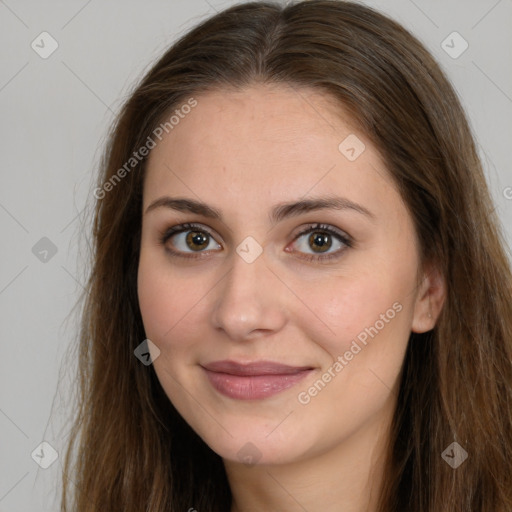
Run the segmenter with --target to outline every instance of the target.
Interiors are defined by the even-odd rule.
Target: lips
[[[229,360],[210,362],[202,366],[210,383],[218,392],[233,399],[248,400],[254,400],[266,398],[281,392],[293,386],[312,372],[313,368],[309,366],[293,366],[267,361],[258,361],[245,364]]]
[[[301,371],[312,369],[312,367],[308,366],[297,367],[276,363],[269,361],[261,361],[245,364],[236,362],[234,361],[226,360],[213,362],[203,365],[205,369],[215,372],[243,376],[270,375],[288,375],[297,373]]]

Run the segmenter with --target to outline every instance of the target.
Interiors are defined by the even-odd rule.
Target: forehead
[[[242,90],[219,90],[193,96],[198,103],[189,113],[183,116],[152,150],[148,163],[144,194],[146,203],[160,192],[191,195],[212,198],[212,202],[236,202],[247,206],[265,201],[276,202],[302,197],[309,193],[350,193],[354,200],[371,202],[384,192],[381,187],[393,185],[377,151],[361,132],[357,130],[356,124],[344,111],[340,104],[328,95],[317,90],[279,85],[256,85]],[[364,149],[358,158],[351,160],[342,151],[346,140],[356,144],[356,152]]]

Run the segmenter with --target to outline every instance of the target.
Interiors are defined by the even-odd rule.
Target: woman
[[[413,36],[393,21],[360,4],[327,0],[312,0],[283,7],[267,3],[248,3],[219,13],[185,35],[152,68],[123,107],[109,143],[96,194],[94,263],[84,308],[80,351],[80,404],[66,457],[62,510],[189,511],[247,512],[255,510],[469,512],[512,511],[512,303],[510,267],[470,130],[456,94],[430,55]],[[68,507],[72,481],[74,498]]]

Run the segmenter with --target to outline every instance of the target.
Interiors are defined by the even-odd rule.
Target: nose
[[[212,323],[215,329],[222,330],[231,339],[235,341],[242,341],[277,332],[283,328],[287,321],[287,314],[283,298],[284,294],[280,281],[266,265],[263,254],[251,263],[247,263],[238,254],[234,254],[231,269],[215,289],[217,294],[211,316]]]

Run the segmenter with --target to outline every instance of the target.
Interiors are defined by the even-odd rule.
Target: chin
[[[298,429],[287,430],[280,426],[272,432],[279,424],[278,420],[270,429],[267,421],[257,422],[253,420],[248,420],[235,423],[223,423],[225,430],[221,428],[201,436],[208,446],[223,459],[248,466],[259,465],[270,465],[291,463],[300,459],[308,453],[315,444],[315,439],[309,439]]]

